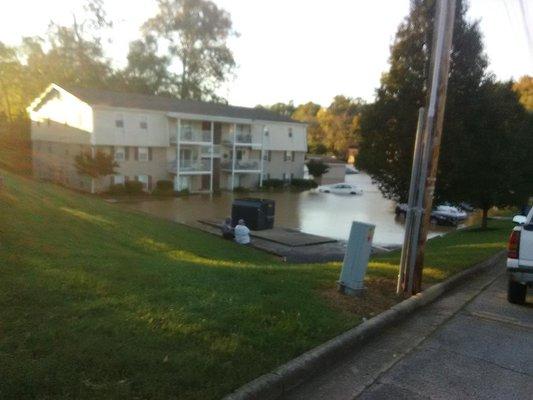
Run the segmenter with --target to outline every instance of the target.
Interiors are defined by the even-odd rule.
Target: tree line
[[[45,37],[25,37],[19,46],[9,46],[0,42],[0,129],[9,124],[11,131],[28,129],[24,109],[50,82],[191,99],[224,102],[217,94],[217,89],[234,74],[236,63],[227,41],[235,35],[230,14],[209,0],[158,0],[158,12],[142,25],[140,38],[130,42],[127,64],[122,68],[113,68],[103,48],[103,33],[114,25],[105,12],[103,0],[86,0],[83,15],[74,15],[69,25],[51,24]],[[491,206],[523,203],[533,192],[533,170],[525,167],[533,149],[533,77],[526,76],[515,82],[500,82],[489,72],[478,21],[469,21],[466,16],[468,4],[465,0],[458,0],[457,4],[441,154],[435,195],[438,201],[469,202],[486,212]],[[373,102],[367,104],[362,99],[338,95],[327,107],[311,102],[295,106],[292,102],[261,106],[308,124],[309,152],[344,157],[349,146],[359,147],[358,167],[369,173],[386,197],[405,202],[407,196],[418,110],[426,102],[430,53],[434,20],[435,0],[411,0],[410,12],[398,29],[390,50],[389,69],[383,74]]]
[[[122,68],[113,68],[110,59],[106,56],[103,45],[105,32],[113,28],[113,22],[109,19],[104,6],[104,0],[88,0],[84,3],[83,12],[72,16],[71,24],[63,25],[51,22],[45,36],[24,37],[19,45],[13,46],[0,42],[0,124],[13,123],[25,116],[25,110],[29,103],[52,82],[83,87],[104,88],[112,90],[172,96],[187,99],[222,101],[216,94],[216,89],[232,75],[236,64],[227,42],[230,37],[235,35],[230,14],[209,0],[158,0],[158,11],[156,15],[146,20],[141,28],[141,37],[130,43],[126,66]]]

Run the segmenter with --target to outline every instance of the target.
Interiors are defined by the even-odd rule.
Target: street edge
[[[505,250],[502,250],[484,261],[456,274],[444,281],[434,285],[420,293],[401,302],[372,318],[330,340],[306,352],[274,370],[249,382],[223,398],[223,400],[270,400],[279,399],[282,395],[311,377],[321,369],[333,364],[341,357],[361,345],[371,337],[375,336],[383,329],[393,325],[403,318],[411,314],[418,309],[432,302],[448,291],[460,285],[466,279],[470,278],[505,258]]]

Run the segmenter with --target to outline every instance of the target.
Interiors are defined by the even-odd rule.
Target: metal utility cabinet
[[[232,222],[233,226],[237,225],[239,219],[243,219],[250,230],[259,230],[272,229],[274,225],[275,205],[275,201],[270,199],[250,198],[234,199],[232,206]]]
[[[338,284],[339,291],[345,294],[356,296],[357,295],[362,295],[364,291],[364,280],[372,247],[372,241],[375,229],[375,225],[353,221],[351,229],[348,244],[344,259],[340,277]]]

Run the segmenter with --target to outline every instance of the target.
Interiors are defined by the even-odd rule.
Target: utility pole
[[[419,170],[412,172],[411,179],[415,179],[410,188],[405,237],[397,289],[407,295],[412,295],[421,291],[423,265],[426,240],[433,200],[440,148],[448,79],[455,13],[456,0],[436,0],[435,18],[430,69],[430,83],[426,111],[419,113],[418,133],[423,132],[423,136],[418,138],[415,144],[415,154],[412,167]]]

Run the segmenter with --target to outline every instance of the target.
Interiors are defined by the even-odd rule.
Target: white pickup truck
[[[523,304],[526,298],[528,286],[533,287],[533,209],[532,207],[527,216],[519,215],[514,217],[513,220],[517,225],[513,230],[510,237],[508,246],[507,269],[509,277],[508,292],[508,301],[517,304]]]

